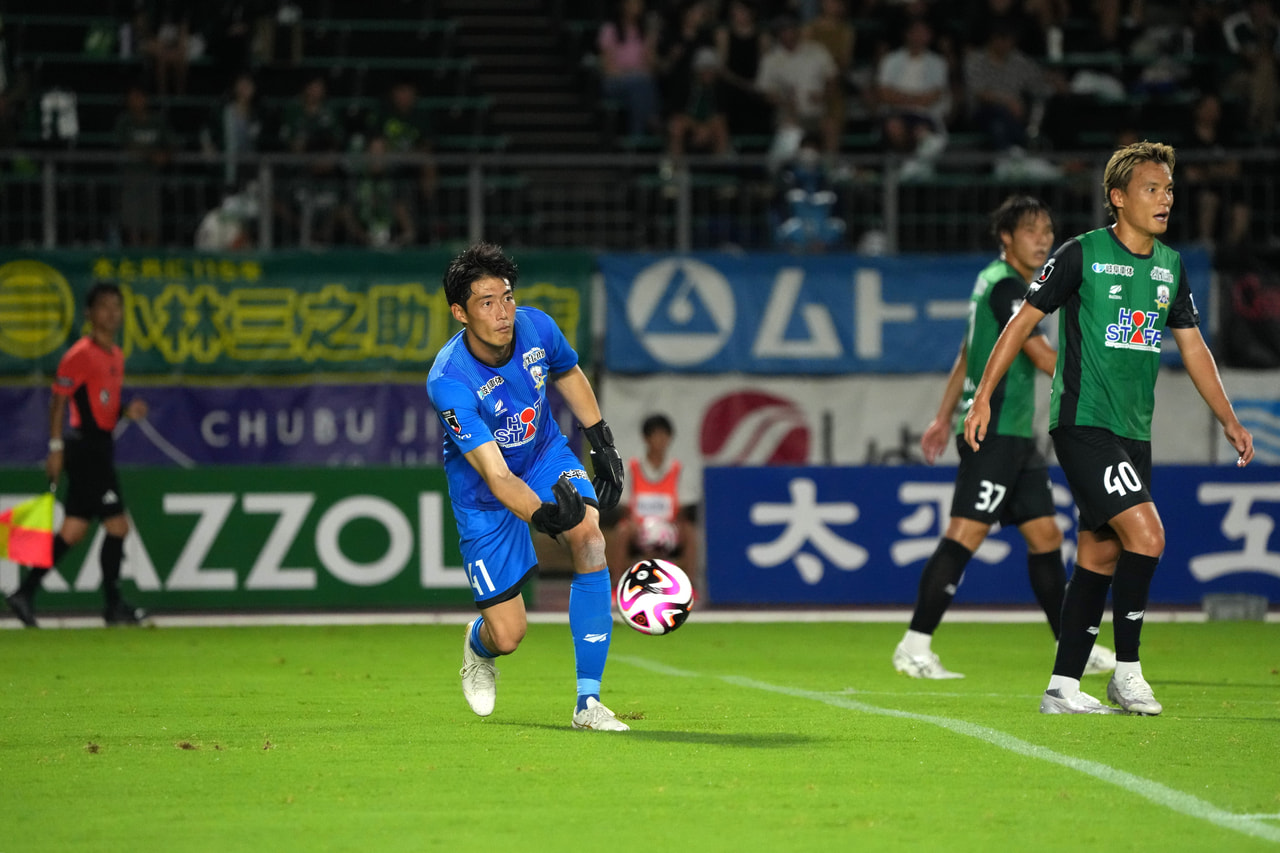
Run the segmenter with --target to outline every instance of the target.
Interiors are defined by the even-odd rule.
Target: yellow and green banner
[[[0,377],[18,381],[52,373],[62,353],[82,332],[84,295],[96,280],[110,280],[122,286],[126,314],[121,339],[131,379],[180,384],[195,378],[217,384],[233,384],[247,377],[329,376],[342,377],[395,374],[425,374],[435,354],[459,327],[451,318],[441,278],[453,253],[441,250],[388,253],[353,251],[246,253],[215,255],[165,252],[19,251],[0,251]],[[589,292],[594,258],[586,252],[532,251],[512,253],[521,271],[517,292],[518,304],[540,307],[553,317],[579,353],[585,369],[591,364]]]

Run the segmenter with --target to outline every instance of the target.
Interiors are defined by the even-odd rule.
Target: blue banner
[[[767,374],[827,374],[851,372],[945,372],[950,368],[965,330],[969,297],[978,272],[992,259],[989,254],[882,257],[851,255],[799,256],[768,254],[699,253],[687,256],[644,254],[603,254],[599,259],[607,294],[606,366],[619,372],[743,372]],[[1182,254],[1207,334],[1210,266],[1208,254],[1198,249]],[[1166,363],[1179,363],[1175,346],[1169,346],[1163,356]]]
[[[707,595],[716,604],[912,605],[923,564],[933,552],[949,518],[955,468],[901,467],[771,467],[763,468],[710,468],[705,471]],[[1275,468],[1258,465],[1240,469],[1234,467],[1164,466],[1153,471],[1152,491],[1168,533],[1166,550],[1150,590],[1152,604],[1197,605],[1206,593],[1253,593],[1280,602],[1280,534],[1275,534],[1275,518],[1280,509],[1280,479]],[[1035,604],[1027,579],[1025,545],[1015,529],[1003,529],[989,537],[973,556],[955,599],[958,604]],[[1076,513],[1060,468],[1052,468],[1058,525],[1064,529],[1068,562],[1073,554]]]
[[[315,466],[338,465],[438,465],[442,463],[439,421],[427,396],[425,383],[317,384],[236,387],[166,386],[126,389],[125,400],[140,397],[148,402],[149,416],[141,422],[121,421],[117,428],[116,460],[119,464],[147,466],[264,465]],[[0,387],[0,410],[11,415],[0,450],[0,466],[41,465],[48,449],[49,388]],[[576,449],[581,436],[558,392],[550,395],[553,414]]]

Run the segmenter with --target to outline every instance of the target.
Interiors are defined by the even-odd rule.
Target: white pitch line
[[[918,721],[981,740],[1011,752],[1066,767],[1123,789],[1185,816],[1201,819],[1219,827],[1280,844],[1280,828],[1259,822],[1277,817],[1268,815],[1240,815],[1229,812],[1198,798],[1156,782],[1097,762],[1066,755],[1012,736],[998,730],[961,720],[894,709],[882,708],[832,694],[775,685],[740,676],[722,675],[717,679],[733,685],[821,702],[832,706],[863,713]],[[613,656],[618,660],[662,674],[684,677],[699,677],[698,673],[680,670],[640,658],[625,656]]]

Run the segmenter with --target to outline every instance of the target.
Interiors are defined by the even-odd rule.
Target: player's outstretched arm
[[[989,357],[969,412],[965,418],[965,440],[975,452],[985,437],[990,418],[990,398],[993,391],[1006,374],[1013,361],[1031,333],[1046,314],[1025,301],[1010,320],[1000,335]]]
[[[1222,426],[1227,439],[1238,453],[1237,465],[1242,467],[1250,462],[1254,455],[1252,437],[1248,430],[1240,423],[1226,394],[1215,361],[1197,327],[1171,329],[1187,371],[1198,391]]]
[[[597,399],[590,383],[577,365],[568,371],[555,377],[553,381],[580,424],[592,447],[593,481],[601,511],[612,510],[619,502],[624,481],[624,468],[611,431],[601,415]]]
[[[480,475],[493,494],[505,507],[525,521],[531,521],[535,512],[543,506],[536,492],[510,470],[496,441],[489,441],[466,453],[465,457]]]
[[[532,515],[532,522],[537,529],[553,538],[565,531],[570,530],[582,522],[586,513],[586,505],[581,494],[573,484],[567,474],[562,474],[552,488],[554,501],[543,503]]]
[[[967,346],[962,343],[948,378],[939,407],[932,422],[927,426],[921,439],[921,449],[926,463],[932,466],[945,451],[951,437],[954,413],[962,392],[965,374],[967,369]]]

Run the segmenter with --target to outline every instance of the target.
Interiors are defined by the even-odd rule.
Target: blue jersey
[[[496,440],[510,470],[523,480],[549,446],[561,447],[568,444],[549,412],[546,383],[551,375],[565,372],[578,364],[577,354],[551,318],[536,308],[518,307],[514,319],[514,350],[507,362],[494,368],[473,357],[464,340],[465,331],[457,333],[440,351],[434,361],[427,382],[428,395],[444,426],[443,456],[451,501],[458,507],[493,509],[502,506],[464,455],[487,442]]]

